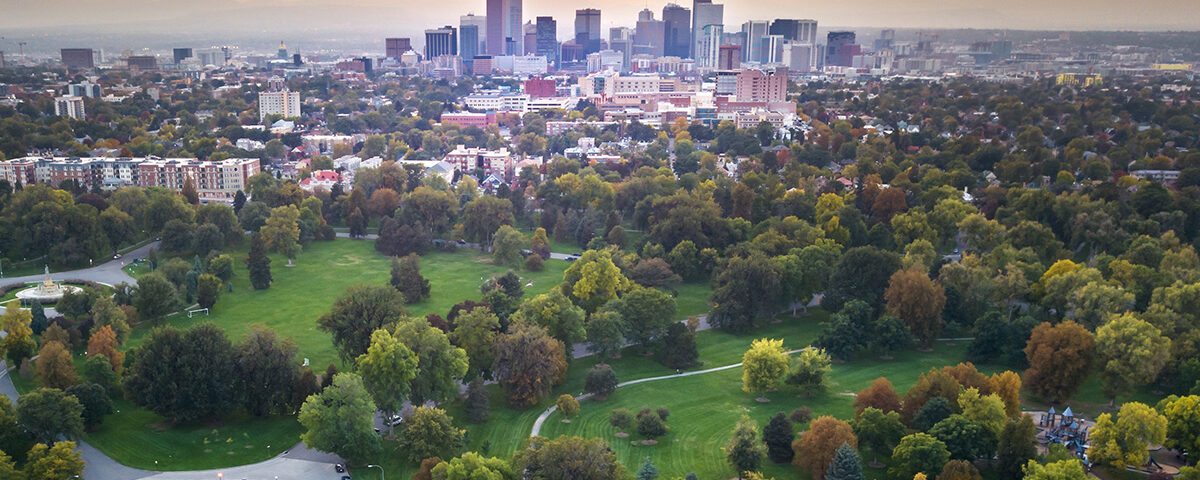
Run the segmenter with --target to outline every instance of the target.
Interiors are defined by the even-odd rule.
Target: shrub
[[[543,258],[539,255],[535,253],[528,256],[526,260],[524,265],[526,270],[536,272],[543,270],[544,266],[544,262]]]
[[[585,391],[592,394],[600,400],[604,399],[614,391],[618,383],[617,376],[610,366],[605,364],[595,366],[588,371],[585,381]]]
[[[609,418],[609,423],[620,430],[626,430],[632,426],[634,421],[634,417],[628,409],[622,408],[618,408],[611,411]]]

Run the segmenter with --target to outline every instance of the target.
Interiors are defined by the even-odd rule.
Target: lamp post
[[[381,480],[386,480],[386,475],[383,467],[379,465],[374,464],[370,464],[366,466],[369,468],[379,468],[381,471]]]

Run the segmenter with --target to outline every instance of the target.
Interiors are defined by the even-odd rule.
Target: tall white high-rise
[[[260,92],[258,105],[260,112],[260,122],[268,115],[279,115],[285,118],[299,117],[301,113],[300,108],[300,96],[299,92],[295,92],[286,89],[278,91],[268,91]]]
[[[723,25],[719,24],[708,24],[701,29],[701,33],[698,38],[697,52],[695,57],[696,67],[703,68],[713,69],[717,68],[723,37]]]

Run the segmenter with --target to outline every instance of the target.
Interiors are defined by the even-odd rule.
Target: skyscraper
[[[830,66],[850,66],[850,61],[849,56],[848,47],[855,44],[856,40],[856,36],[855,32],[849,31],[832,31],[827,34],[827,40],[825,56],[825,65]]]
[[[639,13],[639,20],[635,32],[633,41],[632,54],[645,54],[660,58],[664,54],[665,30],[664,32],[665,22],[655,20],[653,11],[645,9]]]
[[[193,52],[192,48],[173,48],[173,59],[175,64],[179,64],[184,60],[193,57]]]
[[[472,70],[474,57],[479,54],[479,29],[478,25],[461,24],[459,28],[459,53],[463,60],[467,72]]]
[[[700,65],[699,59],[700,43],[706,34],[704,28],[711,25],[718,25],[722,27],[721,31],[723,34],[723,4],[713,4],[711,0],[693,0],[692,32],[693,36],[691,49],[692,57],[697,59],[697,64]],[[716,50],[714,50],[713,63],[715,66],[715,56]]]
[[[457,55],[458,51],[458,47],[457,30],[451,26],[445,26],[439,29],[430,29],[425,31],[426,42],[425,49],[425,55],[426,59],[432,59],[444,55]]]
[[[481,55],[487,53],[485,48],[487,36],[487,16],[468,14],[460,17],[460,38],[463,34],[463,27],[475,26],[477,30],[477,43],[474,51],[476,55]],[[460,54],[462,50],[460,47]]]
[[[613,27],[609,29],[609,49],[617,51],[622,53],[623,66],[628,67],[632,56],[633,44],[634,30],[627,27]]]
[[[487,53],[491,55],[504,55],[519,54],[523,51],[522,12],[522,0],[487,0],[486,34],[487,42]]]
[[[559,46],[557,39],[557,23],[551,16],[538,16],[536,20],[537,55],[546,57],[549,63],[557,66],[560,61]]]
[[[588,8],[576,10],[575,29],[575,42],[583,47],[585,55],[599,51],[601,46],[601,12],[597,9]]]
[[[537,28],[533,21],[528,21],[522,27],[524,48],[521,55],[536,55],[537,51]]]
[[[747,21],[742,26],[742,33],[744,37],[743,60],[747,62],[756,62],[761,63],[765,62],[761,46],[762,44],[762,39],[768,35],[769,26],[767,21]]]
[[[664,7],[662,15],[664,27],[664,55],[685,58],[690,56],[691,42],[692,38],[691,29],[691,10],[672,3]]]
[[[93,49],[89,48],[64,48],[60,50],[62,63],[66,66],[72,68],[84,68],[89,69],[94,67]]]

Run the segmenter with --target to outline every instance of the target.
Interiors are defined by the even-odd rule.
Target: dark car
[[[337,473],[345,473],[346,471],[344,465],[340,464],[335,464],[334,468]]]
[[[578,258],[582,256],[583,253],[581,252],[576,252],[571,255]]]
[[[352,480],[350,475],[345,475],[343,476],[342,476],[341,480]]]

